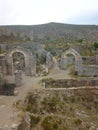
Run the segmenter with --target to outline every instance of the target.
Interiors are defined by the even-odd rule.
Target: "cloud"
[[[97,4],[98,6],[98,0],[0,0],[0,25],[17,24],[28,24],[26,25],[33,24],[38,24],[50,22],[61,22],[79,24],[98,24],[97,19],[97,15],[98,9]]]

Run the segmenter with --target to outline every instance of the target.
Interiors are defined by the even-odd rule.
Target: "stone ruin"
[[[15,82],[16,86],[21,86],[22,84],[22,71],[20,70],[16,70],[14,74],[15,76]]]
[[[64,53],[63,54],[61,58],[60,64],[60,68],[63,69],[67,69],[68,64],[72,64],[72,62],[75,66],[75,71],[77,71],[79,76],[80,74],[81,76],[82,67],[82,63],[83,63],[81,55],[76,51],[73,49],[71,48]],[[66,56],[70,54],[74,56],[74,57],[75,58],[71,57]]]
[[[94,77],[98,76],[98,55],[94,56],[90,57],[92,56],[83,56],[83,57],[75,50],[71,48],[64,53],[63,54],[61,58],[60,64],[60,68],[63,69],[67,69],[67,67],[68,65],[73,63],[75,67],[74,68],[74,69],[77,73],[78,75],[83,76],[94,76]],[[74,57],[75,58],[68,56],[69,55],[73,55]]]
[[[46,62],[47,74],[52,67],[54,63],[52,54],[49,52],[48,52],[46,56]]]
[[[25,49],[21,47],[17,46],[17,47],[11,50],[10,50],[6,53],[0,56],[0,67],[2,72],[0,72],[4,75],[14,75],[14,72],[17,70],[21,70],[24,66],[24,71],[25,75],[30,76],[34,75],[35,73],[36,75],[36,63],[33,55],[30,51],[30,50]],[[21,59],[19,61],[18,55],[22,55]],[[16,54],[15,60],[14,58],[14,54]],[[17,65],[17,67],[14,66]]]
[[[32,44],[20,44],[20,47],[19,44],[15,45],[11,45],[7,47],[9,49],[5,51],[7,52],[0,55],[0,75],[14,75],[17,70],[21,70],[21,72],[25,74],[27,76],[35,76],[36,74],[36,54],[41,55],[44,53],[46,56],[46,64],[45,62],[46,67],[46,71],[49,72],[49,71],[55,64],[54,65],[54,57],[50,54],[52,53],[48,52],[42,48],[40,44],[36,43]],[[77,73],[78,75],[87,76],[98,76],[98,56],[91,56],[93,57],[88,56],[82,57],[75,49],[71,48],[62,54],[61,59],[59,65],[60,69],[67,69],[67,66],[71,64],[74,64],[74,69]],[[4,49],[6,48],[5,46]],[[84,60],[85,59],[87,60]]]
[[[50,68],[51,69],[53,65],[53,60],[52,56],[50,52],[48,52],[42,48],[40,44],[36,43],[32,44],[20,44],[20,47],[19,44],[16,44],[7,46],[8,50],[7,48],[6,53],[1,54],[0,57],[0,75],[4,76],[5,75],[14,75],[15,73],[15,76],[19,78],[19,73],[16,74],[17,71],[18,72],[22,71],[20,72],[23,73],[27,76],[36,76],[36,58],[38,58],[42,55],[44,54],[46,58],[46,59],[45,63],[44,63],[46,67],[46,71],[49,72]],[[15,79],[16,83],[18,82]],[[38,57],[35,56],[38,55]]]

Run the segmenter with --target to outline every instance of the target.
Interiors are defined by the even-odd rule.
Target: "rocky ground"
[[[62,96],[59,95],[61,95],[59,91],[51,93],[51,91],[50,90],[48,94],[48,90],[44,90],[43,86],[41,85],[39,81],[44,78],[49,78],[60,79],[71,78],[69,75],[69,71],[65,71],[59,70],[57,66],[48,76],[42,77],[29,77],[23,76],[23,82],[22,86],[16,88],[15,93],[16,91],[16,96],[0,96],[0,130],[16,130],[14,127],[16,127],[20,122],[21,118],[25,116],[25,114],[29,112],[30,115],[31,113],[31,118],[29,114],[29,118],[35,122],[32,122],[29,127],[33,128],[32,129],[36,128],[36,130],[47,130],[56,130],[54,129],[61,130],[67,130],[65,129],[72,130],[77,130],[75,129],[84,130],[90,130],[88,129],[97,130],[98,126],[97,122],[98,114],[98,108],[94,101],[94,98],[89,100],[89,96],[86,97],[86,99],[82,99],[82,95],[78,100],[78,97],[74,98],[73,96],[69,98],[66,94],[64,97],[64,92]],[[33,92],[35,96],[34,97],[34,101],[36,101],[34,105],[34,109],[32,111],[31,108],[28,109],[28,104],[31,102],[26,101],[26,105],[25,102],[24,101],[29,92]],[[20,125],[20,127],[18,130],[29,130],[29,129]],[[13,77],[6,77],[10,82],[14,82],[14,81]],[[92,94],[90,92],[90,97],[92,97]],[[51,125],[51,122],[55,122],[53,123]],[[25,108],[24,105],[24,103],[25,104]],[[35,111],[38,110],[37,112]],[[72,128],[71,126],[72,123]]]
[[[98,130],[98,121],[97,123],[98,117],[98,90],[94,89],[96,88],[89,87],[89,88],[69,89],[40,89],[34,90],[28,94],[28,95],[24,103],[19,103],[17,106],[18,108],[22,110],[21,117],[22,115],[22,121],[18,128],[18,130],[24,130],[26,127],[26,130]],[[94,91],[97,91],[97,102],[96,100]]]
[[[62,78],[70,78],[70,76],[68,76],[68,70],[67,72],[65,71],[59,70],[58,68],[54,68],[54,69],[48,76],[42,77],[34,77],[24,76],[23,74],[23,81],[22,86],[18,87],[15,89],[16,95],[17,96],[0,96],[0,117],[3,117],[1,118],[0,119],[0,128],[1,128],[0,130],[2,130],[2,127],[6,128],[8,130],[8,128],[14,124],[18,124],[17,123],[19,119],[17,116],[19,113],[19,111],[13,107],[13,104],[16,104],[14,103],[20,100],[24,100],[26,96],[28,93],[29,92],[33,89],[33,90],[36,89],[42,88],[42,87],[39,83],[39,81],[43,78],[47,78],[54,77],[55,79]],[[14,77],[12,76],[6,76],[8,77],[4,77],[11,83],[15,82],[14,79]]]

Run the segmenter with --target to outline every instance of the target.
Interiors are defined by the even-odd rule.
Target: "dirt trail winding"
[[[18,117],[17,119],[18,112],[13,106],[14,103],[19,100],[24,100],[28,92],[29,92],[33,89],[41,88],[40,84],[39,86],[39,81],[43,78],[48,78],[61,79],[70,78],[69,73],[69,71],[64,71],[59,69],[58,66],[55,66],[55,67],[48,76],[42,77],[31,77],[23,76],[23,85],[21,87],[17,87],[16,90],[17,92],[18,90],[18,95],[16,96],[0,96],[0,127],[5,127],[3,126],[7,127],[12,125],[13,124],[17,124],[17,123]],[[10,76],[6,78],[11,82],[15,81],[14,80],[13,77]]]

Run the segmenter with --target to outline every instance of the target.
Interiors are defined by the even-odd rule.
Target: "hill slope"
[[[35,25],[26,26],[24,25],[8,26],[0,26],[0,36],[5,36],[3,35],[8,36],[12,36],[24,39],[24,41],[27,40],[38,39],[36,40],[42,39],[46,39],[46,40],[59,38],[64,37],[68,40],[74,40],[82,38],[86,40],[91,42],[96,41],[98,40],[98,26],[94,25],[73,25],[69,24],[53,23],[47,23],[49,24]],[[0,37],[0,41],[2,41],[1,37]],[[28,38],[30,39],[27,39]]]

